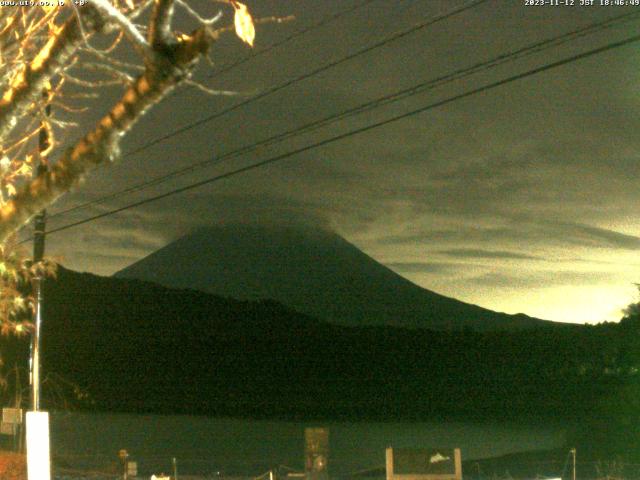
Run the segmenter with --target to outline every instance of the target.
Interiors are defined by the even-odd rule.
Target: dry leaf
[[[28,176],[32,175],[32,168],[29,164],[24,163],[15,171],[14,175],[24,176]]]
[[[41,8],[44,10],[45,14],[49,14],[51,11],[55,10],[56,7],[51,0],[47,1],[46,0],[42,2],[41,3]]]
[[[236,33],[241,40],[253,47],[253,44],[255,36],[255,29],[253,20],[245,4],[236,1],[232,1],[231,3],[235,10],[234,22]]]

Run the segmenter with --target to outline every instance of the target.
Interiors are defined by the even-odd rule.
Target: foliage
[[[26,457],[21,454],[10,452],[0,451],[0,478],[4,480],[27,480],[26,463]]]
[[[623,315],[622,322],[626,322],[639,321],[640,319],[640,301],[636,301],[631,303],[625,307],[623,311]],[[635,284],[639,291],[640,293],[640,284]]]
[[[31,321],[34,311],[35,304],[34,299],[30,292],[32,280],[36,278],[50,277],[55,274],[55,263],[45,260],[34,264],[28,260],[10,243],[6,243],[0,246],[0,333],[5,335],[11,333],[19,335],[28,333],[32,325]]]

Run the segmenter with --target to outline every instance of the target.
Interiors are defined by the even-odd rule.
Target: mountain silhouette
[[[414,284],[373,259],[338,235],[318,228],[236,224],[204,228],[177,240],[115,274],[115,277],[152,281],[168,287],[193,289],[243,300],[272,299],[305,314],[334,323],[350,326],[383,325],[446,330],[468,328],[483,330],[530,328],[554,323],[529,317],[523,314],[512,315],[499,313],[443,296]]]

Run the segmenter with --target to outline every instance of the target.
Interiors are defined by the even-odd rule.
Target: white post
[[[28,480],[51,480],[50,461],[49,420],[48,412],[41,412],[30,411],[26,413],[26,435],[27,457],[27,466]]]

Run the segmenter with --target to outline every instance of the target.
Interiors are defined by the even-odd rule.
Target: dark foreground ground
[[[571,453],[565,449],[555,449],[516,453],[492,458],[463,461],[463,478],[476,480],[541,479],[558,479],[571,480],[573,476],[573,461]],[[640,478],[640,465],[616,460],[605,462],[588,458],[576,458],[576,479],[583,480],[616,480]],[[54,480],[120,480],[122,476],[112,471],[95,472],[84,472],[68,469],[54,468]],[[348,477],[329,477],[341,480],[384,480],[386,473],[383,468],[360,472]],[[191,475],[179,475],[179,480],[258,480],[264,477],[195,476]],[[274,472],[276,480],[290,480],[296,477],[288,477],[287,472],[277,469]],[[149,475],[141,475],[129,479],[148,479]],[[15,480],[23,480],[17,476]]]
[[[573,461],[571,453],[563,449],[516,453],[493,458],[463,461],[463,478],[476,480],[517,479],[549,479],[554,478],[571,479],[573,475]],[[611,480],[640,478],[640,465],[617,461],[605,462],[586,459],[581,459],[576,462],[576,479],[604,479]],[[53,480],[115,480],[123,477],[114,465],[103,471],[83,471],[60,467],[53,465]],[[26,473],[23,458],[13,453],[1,452],[0,457],[0,479],[5,480],[26,480]],[[386,478],[384,468],[360,472],[350,477],[339,477],[343,480],[370,479],[375,480]],[[180,480],[257,480],[251,477],[204,476],[179,475]],[[285,472],[274,470],[276,480],[289,480]],[[150,475],[140,475],[129,479],[147,479]],[[156,472],[157,475],[165,472]]]

